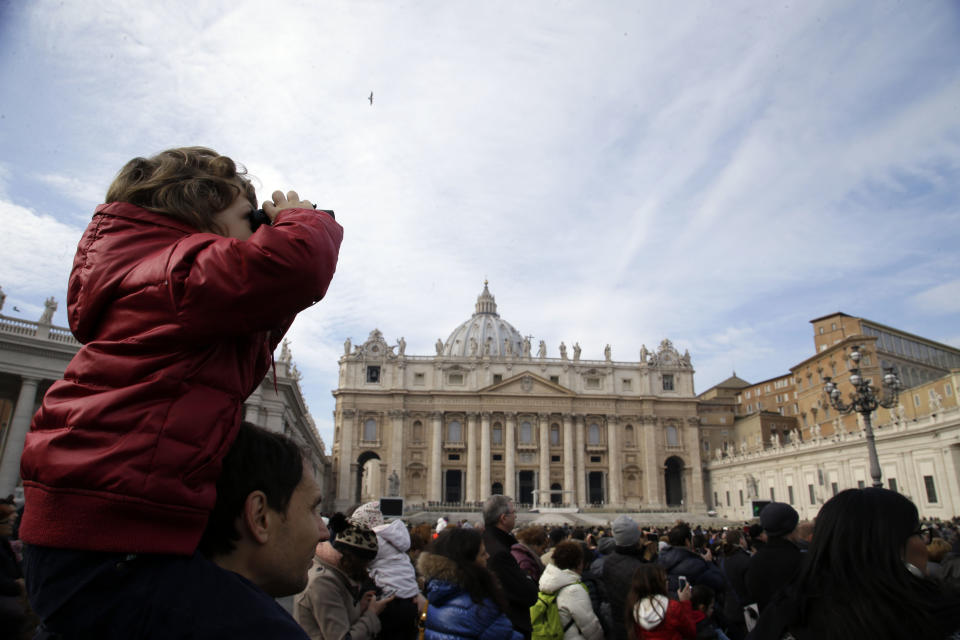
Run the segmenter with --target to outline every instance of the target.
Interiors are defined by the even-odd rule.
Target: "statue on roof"
[[[405,354],[406,342],[403,336],[401,336],[398,341],[397,347],[399,356],[404,356]]]
[[[344,355],[348,356],[350,355],[352,346],[351,340],[348,336],[344,342]]]
[[[524,358],[530,358],[531,352],[531,343],[529,337],[524,337],[522,344],[522,350]]]
[[[573,349],[573,361],[580,361],[581,352],[581,348],[578,342],[575,342]]]
[[[44,311],[39,321],[39,324],[51,325],[54,313],[57,309],[58,305],[55,299],[51,295],[45,302],[45,306]]]
[[[443,351],[443,342],[439,337],[435,344],[436,352],[437,356],[442,355]]]
[[[604,356],[606,361],[608,362],[612,361],[611,348],[610,344],[606,344],[605,348],[604,349]]]
[[[538,353],[538,357],[542,359],[546,358],[547,352],[547,348],[545,340],[540,340],[539,344]]]
[[[564,342],[562,340],[559,347],[561,359],[566,360],[568,359],[567,354],[567,348]]]

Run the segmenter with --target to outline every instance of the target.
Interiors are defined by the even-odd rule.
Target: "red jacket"
[[[694,621],[691,603],[686,601],[669,600],[667,608],[660,624],[652,629],[645,629],[634,620],[634,630],[637,638],[641,640],[675,640],[688,639],[692,640],[696,638],[696,625]]]
[[[242,403],[266,375],[274,348],[298,312],[322,298],[335,270],[343,229],[327,214],[301,209],[282,210],[272,226],[262,226],[247,242],[201,232],[174,219],[124,202],[100,205],[80,241],[68,285],[68,312],[71,329],[83,346],[66,369],[64,379],[51,386],[33,420],[21,460],[26,507],[20,531],[23,541],[42,546],[99,551],[189,554],[195,550],[215,501],[220,464],[241,422]]]

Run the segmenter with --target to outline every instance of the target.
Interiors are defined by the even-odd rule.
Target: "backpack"
[[[567,585],[554,593],[539,592],[537,602],[530,607],[530,611],[532,626],[532,633],[531,640],[563,640],[566,629],[574,624],[573,617],[566,626],[562,625],[558,606],[556,600],[559,592],[571,585]]]

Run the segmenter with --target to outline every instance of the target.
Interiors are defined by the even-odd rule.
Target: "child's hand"
[[[289,191],[285,196],[283,192],[278,190],[272,193],[272,201],[265,201],[263,204],[263,209],[272,222],[280,212],[285,209],[301,208],[302,209],[314,209],[315,205],[306,200],[301,200],[296,191]]]

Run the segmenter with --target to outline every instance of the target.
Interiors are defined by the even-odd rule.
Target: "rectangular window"
[[[502,374],[493,374],[493,384],[497,384],[501,382],[502,382],[503,378]]]
[[[425,385],[425,376],[423,372],[414,373],[414,385]]]
[[[366,375],[366,383],[380,383],[380,366],[375,365],[371,365],[367,366]]]
[[[632,379],[622,379],[622,385],[623,391],[631,391],[632,389]]]
[[[775,496],[775,491],[774,487],[770,487],[769,490],[770,495],[770,499],[771,503],[776,501]]]
[[[888,478],[888,486],[889,490],[896,492],[898,491],[897,482],[896,478]]]
[[[858,489],[864,489],[865,487],[865,483],[863,480],[859,480],[857,481]]]
[[[838,484],[835,482],[831,482],[831,487],[832,495],[835,496],[838,494]]]
[[[714,499],[714,504],[715,506],[719,506],[719,503],[717,491],[716,493],[715,491],[713,495]]]
[[[719,420],[720,424],[726,424],[726,416],[720,416]]]
[[[914,394],[913,397],[915,407],[919,407],[920,405],[920,399],[919,394]]]
[[[591,456],[590,458],[590,462],[593,463],[598,463],[602,462],[602,456]]]
[[[462,373],[450,373],[448,379],[449,384],[456,385],[462,385],[464,379]]]
[[[727,491],[725,492],[726,498],[726,506],[728,506],[728,508],[731,504],[730,495],[729,491]]]
[[[600,389],[600,378],[596,377],[586,377],[585,384],[587,389]]]
[[[559,462],[561,461],[561,457],[558,455],[552,455],[551,458],[551,462]]]
[[[815,505],[816,503],[815,489],[813,484],[808,484],[809,499],[811,505]]]
[[[501,454],[494,454],[493,453],[492,458],[494,461],[502,461],[503,457],[503,455]]]
[[[555,383],[553,384],[558,384],[560,383],[559,376],[557,376],[553,375],[555,376],[550,376],[550,382]]]
[[[933,476],[926,475],[923,477],[927,496],[927,501],[930,503],[938,503],[935,484]]]
[[[662,379],[662,387],[664,391],[670,391],[674,390],[674,380],[672,374],[663,374]]]
[[[949,397],[953,395],[952,386],[949,382],[944,385],[945,396]]]
[[[460,459],[460,454],[449,454],[448,456],[448,460],[453,461],[459,461]]]
[[[794,502],[794,493],[792,485],[787,487],[788,491],[788,503],[792,505]]]
[[[739,497],[740,507],[744,506],[744,498],[743,491],[741,488],[739,491]]]

